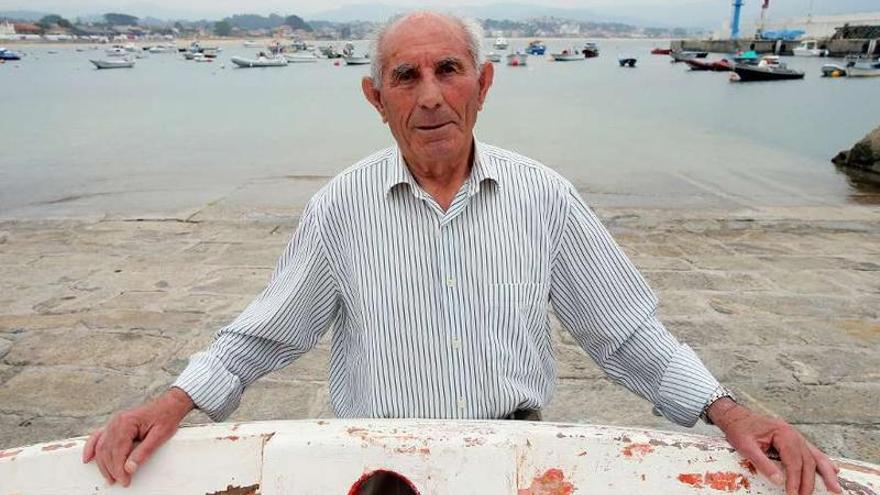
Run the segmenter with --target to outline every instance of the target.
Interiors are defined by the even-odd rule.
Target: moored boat
[[[493,44],[493,47],[498,50],[505,50],[509,47],[509,43],[506,39],[502,37],[497,37]]]
[[[0,60],[7,61],[16,61],[21,60],[22,56],[21,54],[8,50],[5,48],[0,48]]]
[[[343,59],[346,65],[366,65],[371,63],[370,59],[365,56],[343,56]]]
[[[502,56],[500,53],[494,52],[490,52],[486,54],[486,59],[490,62],[497,63],[501,62]]]
[[[637,58],[630,56],[619,56],[618,60],[620,67],[636,68]]]
[[[117,59],[115,60],[90,60],[91,63],[95,65],[97,69],[112,69],[133,68],[135,63],[134,59]]]
[[[599,56],[600,52],[599,46],[595,43],[591,42],[586,42],[581,52],[585,58],[594,58]]]
[[[829,50],[819,47],[817,40],[805,40],[798,46],[793,49],[793,53],[795,56],[810,57],[823,57],[829,55]]]
[[[851,66],[847,67],[846,73],[848,77],[876,77],[880,76],[880,60],[872,62],[857,62]]]
[[[527,66],[528,55],[525,53],[517,51],[518,52],[507,54],[507,66]]]
[[[847,68],[836,64],[824,64],[821,69],[823,77],[847,77]]]
[[[95,463],[83,464],[80,458],[87,438],[81,437],[0,451],[0,477],[3,494],[120,494],[135,495],[177,493],[244,494],[398,494],[562,495],[675,494],[782,494],[784,490],[763,477],[752,463],[742,458],[723,438],[631,428],[517,421],[347,420],[334,419],[201,425],[182,428],[138,470],[128,488],[106,485]],[[832,459],[839,468],[838,479],[848,494],[872,494],[880,484],[880,466],[847,459]],[[814,478],[818,493],[826,493],[821,478]]]
[[[714,60],[690,59],[684,61],[693,71],[703,71],[726,72],[733,71],[734,65],[728,59]]]
[[[544,55],[546,51],[546,46],[539,40],[532,40],[529,44],[525,50],[527,54],[532,55]]]
[[[804,78],[806,73],[788,68],[787,65],[779,61],[779,57],[775,56],[765,56],[757,65],[749,64],[737,64],[733,67],[737,77],[736,80],[744,82],[761,81],[795,80]]]
[[[656,48],[652,49],[651,54],[656,55],[669,55],[673,52],[671,48]]]
[[[708,52],[682,51],[673,51],[671,54],[674,62],[683,62],[690,59],[702,59],[708,57]]]
[[[261,56],[256,59],[249,59],[241,57],[233,57],[230,59],[232,63],[241,68],[258,68],[281,67],[287,66],[288,64],[287,60],[283,58],[270,58],[263,56]]]
[[[314,54],[309,52],[295,52],[293,53],[285,53],[284,56],[289,63],[313,63],[318,61],[318,57]]]
[[[733,57],[734,62],[739,63],[758,63],[759,59],[759,56],[757,52],[753,50],[747,51],[741,51],[735,54]]]
[[[584,60],[585,58],[583,54],[573,49],[566,49],[561,52],[551,54],[552,58],[556,61],[573,61]]]

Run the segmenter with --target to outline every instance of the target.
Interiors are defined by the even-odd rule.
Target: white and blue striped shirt
[[[330,364],[330,399],[339,417],[502,418],[518,409],[541,409],[551,400],[556,375],[548,312],[550,302],[562,324],[610,377],[653,403],[657,411],[678,424],[693,425],[719,384],[691,349],[670,335],[655,316],[657,301],[647,284],[567,179],[539,163],[499,148],[477,143],[471,173],[446,211],[416,183],[396,146],[382,151],[343,171],[312,198],[265,291],[230,324],[220,330],[208,351],[196,354],[174,385],[186,391],[200,410],[220,421],[236,409],[245,387],[263,375],[287,365],[314,346],[332,323],[334,328]]]

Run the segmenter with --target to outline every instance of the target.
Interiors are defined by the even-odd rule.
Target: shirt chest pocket
[[[548,298],[547,285],[543,283],[524,283],[520,284],[490,284],[486,286],[486,306],[489,330],[494,335],[498,335],[503,341],[512,339],[524,345],[535,345],[537,340],[543,340],[543,334],[550,335],[547,331],[549,325],[547,313]]]

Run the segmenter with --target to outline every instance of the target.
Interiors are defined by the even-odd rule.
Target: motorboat
[[[636,68],[637,58],[630,56],[618,56],[618,60],[620,67]]]
[[[527,64],[528,54],[520,51],[516,51],[518,52],[507,54],[507,66],[526,66]]]
[[[276,57],[270,58],[262,55],[255,59],[251,59],[235,56],[230,59],[232,63],[233,63],[240,68],[258,68],[281,67],[287,66],[288,64],[287,60],[282,57]]]
[[[346,65],[365,65],[370,64],[371,61],[368,55],[359,56],[355,54],[355,49],[353,43],[346,43],[346,44],[343,50],[343,59]]]
[[[243,42],[243,46],[248,48],[257,46],[257,42],[251,40],[247,40]]]
[[[154,46],[149,49],[149,53],[153,54],[170,53],[171,51],[168,47],[160,45],[156,45],[158,46]]]
[[[114,69],[133,68],[135,64],[135,60],[131,59],[118,59],[114,60],[90,60],[91,63],[95,65],[97,69]]]
[[[193,54],[192,59],[192,61],[200,63],[210,63],[214,61],[214,58],[211,58],[204,55],[206,54],[200,53],[196,53],[198,54]]]
[[[285,53],[284,56],[289,63],[313,63],[318,61],[318,57],[314,53],[308,52],[295,52],[293,53]]]
[[[551,55],[555,61],[563,62],[564,61],[572,61],[585,60],[583,54],[573,49],[566,49],[561,52],[557,53],[552,53]]]
[[[669,55],[673,52],[671,48],[656,48],[652,49],[651,54],[656,55]]]
[[[530,55],[544,55],[546,51],[546,46],[539,40],[532,40],[526,48],[525,52]]]
[[[493,47],[498,50],[505,50],[509,47],[509,43],[506,39],[502,37],[497,37],[493,44]]]
[[[716,60],[690,59],[684,61],[693,71],[703,71],[726,72],[733,71],[734,67],[733,63],[726,59]]]
[[[847,77],[876,77],[880,76],[880,60],[870,62],[857,62],[853,65],[847,68]]]
[[[130,54],[124,47],[120,46],[115,46],[105,51],[106,55],[112,57],[126,57]]]
[[[320,46],[318,48],[319,52],[322,57],[330,59],[340,58],[344,55],[336,51],[334,47],[330,45]]]
[[[490,52],[486,54],[486,59],[490,62],[497,63],[501,62],[502,56],[500,53],[494,52]]]
[[[848,68],[837,64],[824,64],[821,69],[823,77],[846,77],[848,74]]]
[[[585,58],[594,58],[599,56],[600,50],[597,44],[592,42],[586,42],[581,52]]]
[[[11,51],[5,48],[0,48],[0,60],[9,61],[14,61],[21,60],[22,55],[16,52]]]
[[[764,477],[723,438],[647,429],[529,421],[443,420],[312,419],[306,420],[204,424],[182,427],[139,468],[128,488],[107,485],[94,462],[85,465],[81,459],[86,441],[85,436],[0,450],[0,486],[3,494],[137,494],[199,493],[219,495],[336,494],[363,495],[368,494],[593,495],[640,494],[781,494],[785,491]],[[880,481],[880,465],[835,457],[840,485],[851,495],[875,493]],[[814,476],[817,492],[826,493],[821,478]]]
[[[744,82],[761,81],[794,80],[804,78],[805,73],[788,68],[787,65],[779,61],[779,57],[775,56],[764,56],[757,65],[749,64],[737,64],[733,67],[737,77],[736,80]]]
[[[793,49],[794,56],[813,57],[824,57],[829,55],[829,50],[819,47],[817,40],[804,40],[800,45]]]
[[[683,62],[690,59],[703,59],[708,56],[708,52],[684,51],[673,51],[671,54],[674,62]]]

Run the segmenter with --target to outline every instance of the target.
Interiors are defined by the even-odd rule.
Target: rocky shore
[[[216,330],[231,319],[261,290],[296,223],[296,212],[236,218],[182,219],[0,220],[0,449],[83,434],[105,421],[113,411],[135,404],[163,390],[184,367],[189,355],[207,345]],[[831,454],[880,464],[880,209],[869,205],[711,211],[600,209],[601,216],[661,297],[661,317],[673,333],[696,349],[716,375],[753,408],[788,419]],[[559,376],[557,395],[545,413],[545,420],[639,426],[671,430],[681,429],[651,414],[649,405],[607,379],[554,320]],[[247,392],[234,420],[330,417],[327,381],[328,340],[288,368],[262,379]],[[719,434],[714,427],[699,425],[697,433]],[[187,421],[206,422],[207,417],[195,411]]]
[[[841,152],[831,160],[837,165],[845,167],[853,168],[860,171],[867,172],[867,176],[873,179],[874,183],[880,184],[880,127],[878,127],[853,146],[850,150]]]

